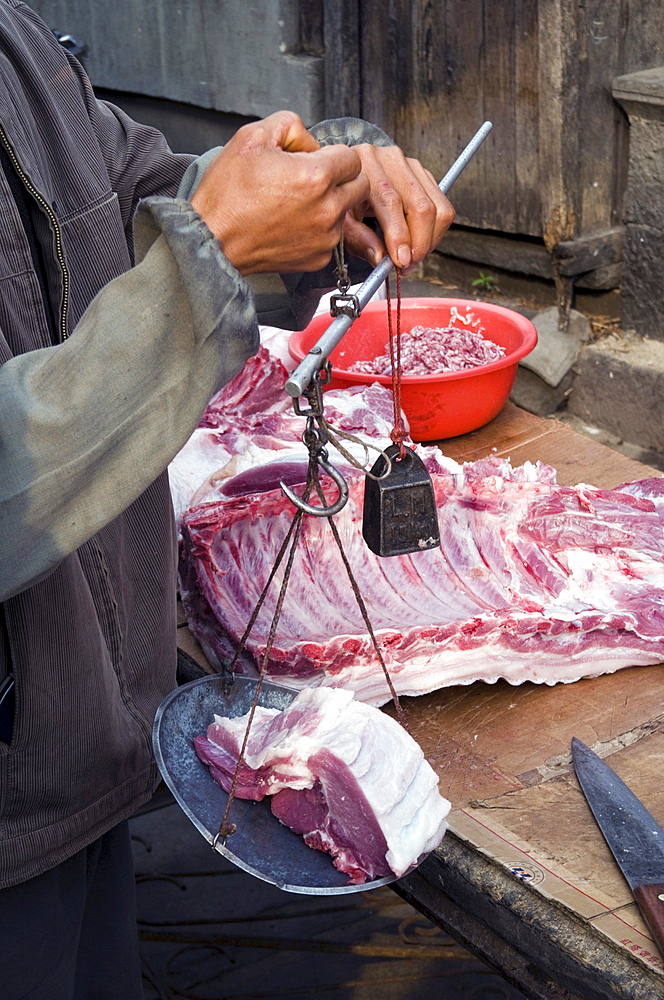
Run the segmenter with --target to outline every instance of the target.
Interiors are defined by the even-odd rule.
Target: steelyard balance
[[[398,287],[396,343],[392,331],[391,305],[388,297],[387,309],[391,349],[396,344],[392,367],[395,414],[394,444],[383,451],[366,477],[363,519],[363,538],[372,552],[385,557],[412,553],[436,547],[440,544],[437,513],[432,479],[418,455],[402,444],[403,433],[397,434],[401,420],[399,391],[400,379],[400,292]],[[287,380],[285,390],[293,397],[295,410],[299,413],[298,398],[304,395],[311,399],[311,386],[315,384],[320,397],[320,385],[329,378],[329,357],[365,306],[388,278],[395,265],[387,254],[353,296],[348,293],[348,285],[341,259],[339,293],[331,298],[332,323]],[[446,193],[478,149],[492,128],[491,122],[485,122],[438,185],[441,191]],[[339,470],[331,471],[326,453],[318,446],[319,466],[338,484],[339,496],[333,505],[335,513],[342,509],[347,499],[347,488],[341,485]],[[317,516],[331,516],[331,507],[316,507],[302,501],[282,482],[281,487],[292,502],[307,513]],[[308,445],[311,462],[317,461],[309,426],[303,440]],[[321,405],[319,426],[325,426]]]

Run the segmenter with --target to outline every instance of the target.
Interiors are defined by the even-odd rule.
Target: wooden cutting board
[[[561,773],[559,760],[565,759],[569,765],[569,742],[574,734],[588,744],[608,743],[626,732],[640,732],[660,710],[664,701],[664,670],[658,667],[640,667],[566,685],[545,686],[526,683],[515,687],[503,681],[492,685],[481,682],[443,689],[430,695],[403,700],[413,733],[441,777],[441,789],[458,808],[484,797],[492,798],[541,783]],[[607,488],[660,473],[578,434],[557,421],[538,418],[510,404],[492,423],[473,433],[441,443],[442,450],[459,462],[475,460],[490,453],[510,459],[513,465],[541,461],[556,467],[562,486],[584,482]]]

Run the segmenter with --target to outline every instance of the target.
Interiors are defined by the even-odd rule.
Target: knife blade
[[[640,800],[603,760],[578,739],[572,738],[572,760],[577,777],[590,807],[603,835],[631,889],[639,909],[663,955],[664,951],[664,831]]]

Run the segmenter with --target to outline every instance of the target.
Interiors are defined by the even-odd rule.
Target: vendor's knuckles
[[[347,200],[344,210],[367,195],[369,188],[368,180],[362,176],[360,159],[352,150],[344,146],[329,146],[314,153],[297,157],[297,162],[287,163],[289,184],[300,188],[307,193],[307,197],[314,202],[326,199],[331,193]]]
[[[276,147],[297,149],[300,145],[304,144],[311,148],[319,146],[307,132],[300,118],[295,112],[287,111],[279,111],[259,121],[248,123],[239,128],[228,144],[244,150],[250,150],[259,147],[273,148]]]

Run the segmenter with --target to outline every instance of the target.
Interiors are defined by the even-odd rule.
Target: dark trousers
[[[50,871],[19,885],[0,891],[0,997],[4,1000],[143,1000],[136,920],[135,884],[128,825],[125,821],[85,849]]]

